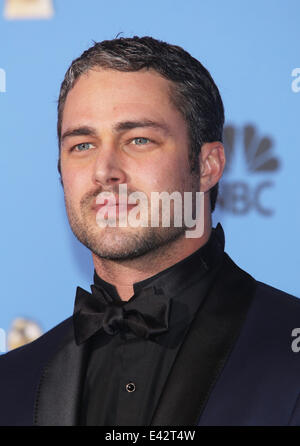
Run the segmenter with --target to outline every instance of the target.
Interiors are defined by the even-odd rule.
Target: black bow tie
[[[77,345],[81,344],[99,330],[102,329],[109,335],[113,335],[120,331],[124,332],[129,331],[133,332],[137,337],[147,338],[164,333],[168,330],[168,324],[170,305],[170,301],[161,290],[157,290],[153,287],[144,288],[138,295],[126,302],[113,300],[104,288],[91,285],[92,294],[81,288],[77,287],[73,318],[74,323],[75,337]]]

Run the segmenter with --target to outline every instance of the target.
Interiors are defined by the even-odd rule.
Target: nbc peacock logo
[[[270,204],[270,194],[275,185],[274,180],[274,175],[280,168],[280,162],[277,156],[274,155],[273,150],[274,143],[270,137],[266,136],[261,137],[257,129],[254,125],[246,125],[241,128],[231,125],[224,127],[224,143],[227,161],[223,179],[220,184],[220,190],[218,200],[219,205],[222,209],[235,215],[243,215],[253,211],[258,213],[263,216],[267,217],[274,214],[274,209]]]

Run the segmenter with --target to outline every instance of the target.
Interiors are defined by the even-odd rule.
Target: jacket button
[[[129,392],[130,393],[135,391],[136,389],[136,387],[134,383],[132,382],[128,382],[130,383],[126,384],[126,388],[127,392]]]

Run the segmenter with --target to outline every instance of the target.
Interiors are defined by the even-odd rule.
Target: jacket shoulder
[[[300,299],[265,283],[256,280],[237,265],[227,256],[221,285],[233,282],[234,287],[238,290],[237,298],[243,300],[247,292],[247,287],[251,287],[251,300],[242,324],[241,329],[219,377],[214,387],[207,406],[201,420],[201,425],[278,425],[299,424],[300,416],[299,392],[300,384],[300,353],[293,347],[298,340],[293,335],[295,328],[300,327]],[[223,295],[226,301],[228,287],[223,288]],[[298,400],[298,410],[295,409]]]
[[[0,402],[0,425],[31,425],[33,421],[33,412],[34,402],[39,382],[43,368],[70,333],[73,327],[72,320],[72,316],[53,328],[34,341],[0,356],[0,393],[1,397]]]
[[[257,284],[256,291],[258,297],[263,297],[268,300],[270,304],[283,305],[288,309],[297,311],[300,311],[300,298],[278,289],[271,286],[265,283],[256,280],[256,286]]]
[[[257,300],[260,305],[266,305],[275,306],[277,311],[279,306],[284,310],[290,312],[295,311],[299,318],[298,312],[300,311],[300,298],[273,287],[270,285],[257,280],[253,277],[247,272],[241,268],[225,253],[225,270],[226,280],[232,280],[232,275],[229,273],[234,272],[234,277],[236,281],[237,287],[239,281],[245,281],[245,279],[252,280],[254,285],[253,302],[255,304]]]
[[[57,325],[42,335],[34,341],[15,349],[8,352],[0,356],[0,375],[6,363],[11,364],[18,361],[29,360],[31,364],[36,361],[41,362],[49,356],[49,354],[57,348],[62,340],[72,327],[72,316]]]

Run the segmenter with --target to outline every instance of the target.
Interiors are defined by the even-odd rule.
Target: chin
[[[81,242],[98,257],[109,260],[130,260],[147,254],[168,244],[182,236],[182,229],[178,228],[173,228],[172,230],[164,228],[131,228],[128,232],[128,228],[105,228],[104,232],[95,237],[91,237]]]

